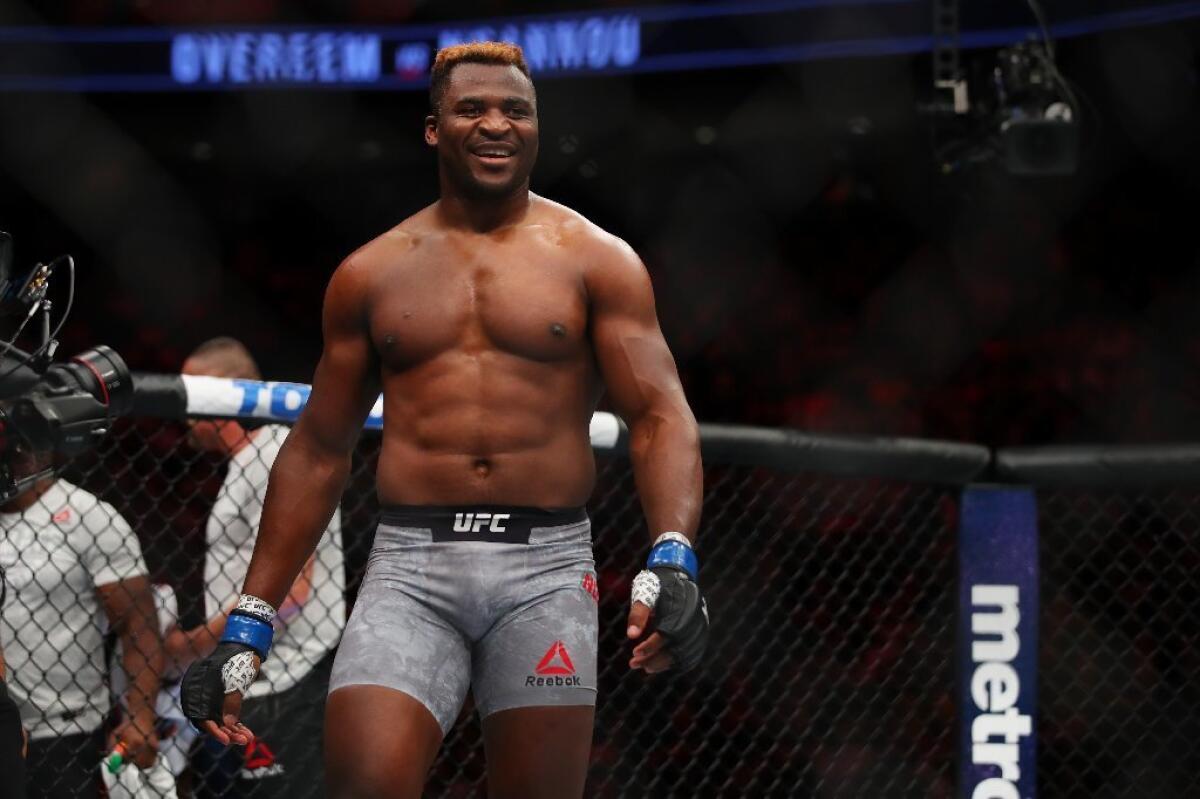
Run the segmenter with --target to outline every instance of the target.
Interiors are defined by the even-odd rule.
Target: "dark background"
[[[936,125],[921,109],[931,101],[929,56],[844,60],[673,74],[539,80],[543,152],[533,186],[632,242],[653,274],[663,324],[699,418],[836,432],[959,438],[993,445],[1196,440],[1200,339],[1196,188],[1200,182],[1197,22],[1061,40],[1059,64],[1082,98],[1084,151],[1080,172],[1069,178],[1011,178],[995,159],[943,173],[941,164],[976,153],[986,126]],[[358,246],[436,198],[434,161],[419,137],[426,104],[422,95],[274,90],[236,93],[0,95],[0,227],[15,234],[19,264],[71,251],[79,264],[79,293],[62,352],[110,343],[139,371],[174,371],[195,344],[218,333],[245,338],[272,379],[308,380],[318,354],[321,290],[338,261]],[[713,660],[694,681],[646,682],[627,673],[619,656],[606,660],[590,794],[795,795],[951,797],[954,787],[953,613],[956,490],[867,480],[821,480],[710,464],[706,477],[705,587],[715,612]],[[1192,489],[1162,496],[1041,491],[1044,573],[1039,778],[1044,795],[1185,797],[1195,781],[1196,531],[1200,503]],[[203,522],[222,475],[220,463],[184,447],[179,424],[130,421],[74,465],[79,481],[113,502],[138,530],[156,577],[174,583],[197,621]],[[178,2],[75,0],[32,12],[0,5],[0,21],[73,25],[420,21],[569,9],[570,3]],[[629,575],[646,542],[626,467],[609,462],[594,500],[606,653],[617,653]],[[372,437],[364,437],[344,506],[353,584],[374,529]],[[473,795],[483,771],[474,725],[459,726],[433,778],[441,796]],[[1052,20],[1139,2],[1047,2]],[[965,59],[974,78],[985,78],[997,53],[974,50]]]
[[[854,433],[947,437],[997,445],[1075,441],[1144,442],[1193,438],[1199,415],[1200,267],[1195,229],[1199,172],[1198,25],[1192,21],[1060,41],[1059,66],[1083,96],[1083,163],[1070,178],[1013,178],[994,160],[944,175],[936,157],[966,134],[935,124],[921,109],[931,100],[929,56],[841,60],[671,74],[539,80],[542,145],[533,190],[574,208],[629,241],[645,259],[655,282],[663,325],[699,419]],[[78,296],[61,352],[108,342],[138,371],[174,371],[194,344],[219,333],[246,339],[270,379],[308,381],[320,349],[319,312],[324,283],[344,255],[436,198],[436,167],[420,136],[427,101],[421,93],[272,91],[176,94],[10,94],[0,97],[0,227],[15,235],[18,265],[70,251],[78,262]],[[326,3],[124,3],[92,1],[60,4],[37,19],[69,25],[297,21],[394,23],[562,9],[565,3],[485,3],[463,11],[444,4]],[[985,75],[996,53],[975,50],[964,57],[974,76]],[[9,9],[7,21],[29,23],[33,16]]]

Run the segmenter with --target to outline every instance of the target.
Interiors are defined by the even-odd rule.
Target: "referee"
[[[307,562],[278,612],[275,645],[256,682],[247,692],[242,717],[257,735],[244,750],[223,747],[205,736],[193,757],[193,770],[199,777],[197,797],[307,797],[321,794],[323,783],[322,763],[324,706],[333,652],[339,640],[345,619],[345,583],[339,514],[335,513],[313,556]],[[208,622],[191,630],[168,633],[166,647],[181,667],[213,650],[224,629],[226,613],[236,603],[255,545],[270,470],[289,429],[282,425],[270,425],[248,430],[235,421],[193,421],[188,435],[193,446],[228,457],[228,472],[213,507],[206,529],[205,585]],[[234,338],[220,337],[202,344],[185,360],[183,374],[261,380],[260,370],[246,347]]]

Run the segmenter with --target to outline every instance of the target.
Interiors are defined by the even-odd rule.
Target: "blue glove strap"
[[[694,582],[698,578],[698,560],[692,548],[677,541],[665,541],[653,547],[647,560],[647,568],[652,569],[658,567],[672,567],[684,571]]]
[[[272,625],[258,618],[235,611],[227,617],[223,633],[219,641],[238,643],[248,646],[258,654],[261,660],[265,661],[271,646],[274,631]]]

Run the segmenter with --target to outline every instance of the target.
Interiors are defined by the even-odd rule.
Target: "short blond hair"
[[[532,82],[532,78],[521,47],[512,43],[488,41],[486,42],[474,42],[449,46],[438,51],[431,69],[430,86],[430,101],[433,114],[437,116],[453,68],[463,63],[490,64],[515,67]]]
[[[193,350],[188,359],[202,362],[216,371],[220,372],[222,377],[256,380],[262,380],[261,372],[255,360],[247,348],[241,341],[229,336],[221,336],[205,341]]]

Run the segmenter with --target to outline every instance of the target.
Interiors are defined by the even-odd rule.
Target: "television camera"
[[[63,362],[52,362],[58,345],[56,338],[71,310],[74,294],[74,261],[68,254],[14,274],[11,235],[0,231],[0,324],[16,326],[7,341],[0,341],[0,502],[7,502],[42,479],[56,474],[63,460],[92,448],[108,433],[113,419],[128,412],[133,402],[133,383],[128,367],[116,352],[104,345],[86,350]],[[52,301],[47,297],[52,281],[65,268],[68,277],[66,307],[52,329]],[[15,345],[27,326],[36,320],[36,345],[26,352]]]

